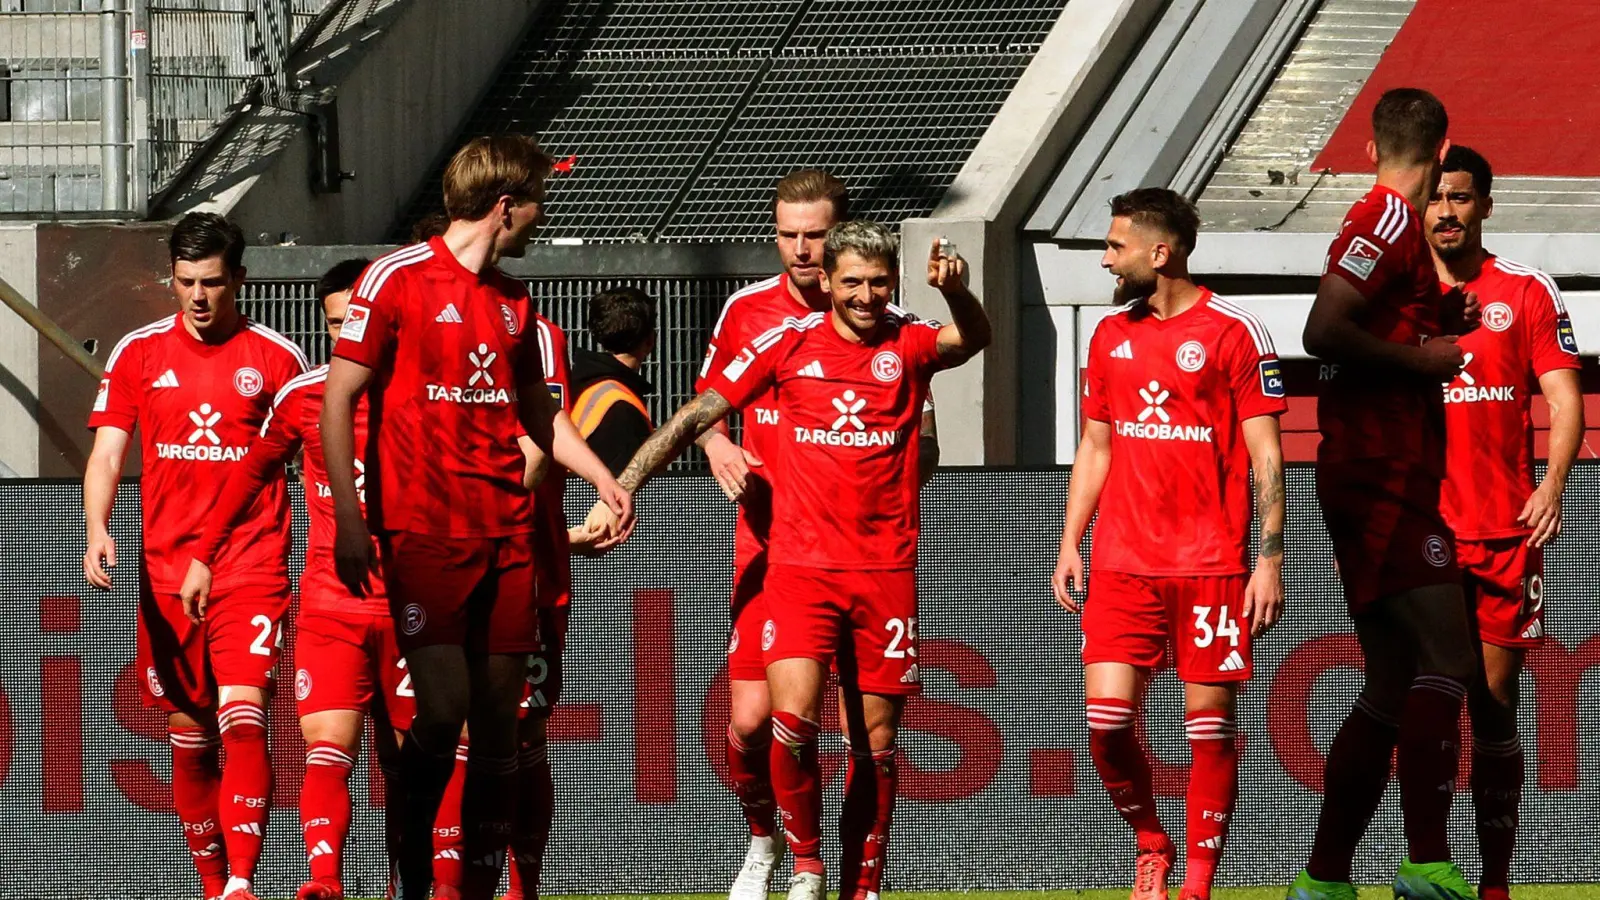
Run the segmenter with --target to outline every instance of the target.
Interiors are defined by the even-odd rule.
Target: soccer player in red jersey
[[[311,878],[297,892],[297,900],[335,900],[342,897],[342,858],[351,820],[351,799],[348,783],[359,749],[366,711],[370,708],[375,724],[376,750],[387,774],[397,768],[398,736],[410,723],[413,704],[405,664],[399,653],[382,582],[375,574],[364,597],[352,594],[336,578],[333,563],[334,513],[318,425],[328,368],[324,365],[292,380],[279,391],[263,426],[239,470],[224,488],[207,521],[180,592],[185,602],[206,609],[212,589],[212,565],[263,489],[300,453],[310,524],[297,620],[295,694],[307,751],[300,809]],[[331,339],[336,342],[354,284],[369,261],[354,258],[335,265],[319,280],[316,291]],[[358,443],[366,436],[367,410],[364,399],[357,404],[355,421]],[[364,485],[364,464],[359,456],[354,460],[358,490]],[[398,797],[399,786],[391,778],[387,789]]]
[[[771,707],[760,635],[767,618],[764,585],[768,567],[767,549],[772,520],[772,485],[777,474],[767,459],[781,431],[774,390],[741,411],[743,446],[733,443],[726,421],[719,421],[696,441],[706,453],[712,473],[730,500],[739,502],[735,536],[735,565],[728,648],[730,711],[726,757],[729,776],[751,836],[744,862],[729,891],[729,900],[764,900],[783,848],[777,836],[770,773]],[[754,339],[790,319],[831,309],[820,268],[826,231],[849,216],[849,194],[843,181],[821,170],[801,168],[777,183],[772,201],[778,252],[785,268],[781,274],[738,291],[728,298],[714,329],[695,389],[700,392]],[[924,483],[937,463],[938,446],[930,397],[922,418],[920,459]],[[870,754],[858,763],[853,753],[847,771],[847,785],[855,773],[871,771]]]
[[[1422,211],[1434,193],[1448,143],[1446,110],[1430,93],[1400,87],[1386,92],[1375,106],[1369,155],[1377,167],[1376,186],[1352,208],[1333,244],[1304,332],[1305,349],[1322,359],[1317,490],[1347,603],[1365,659],[1365,685],[1327,754],[1323,804],[1308,865],[1289,890],[1291,900],[1354,900],[1350,874],[1354,851],[1385,791],[1391,755],[1396,753],[1408,851],[1393,888],[1397,897],[1470,898],[1474,893],[1452,861],[1446,827],[1458,768],[1458,724],[1463,698],[1476,669],[1473,637],[1449,528],[1439,512],[1445,465],[1444,405],[1440,387],[1461,372],[1464,353],[1451,336],[1465,331],[1475,299],[1441,290],[1422,226]]]
[[[240,468],[252,436],[268,415],[274,395],[307,367],[305,357],[290,340],[238,313],[236,297],[246,275],[242,262],[244,240],[238,226],[214,214],[191,213],[176,223],[169,242],[173,286],[181,311],[128,334],[112,351],[88,424],[97,432],[83,482],[88,538],[83,570],[92,586],[109,591],[117,554],[107,526],[132,431],[141,431],[143,541],[137,655],[145,704],[166,711],[172,754],[174,804],[207,898],[248,900],[267,822],[271,781],[267,749],[266,710],[290,597],[287,570],[290,528],[285,481],[279,469],[216,558],[216,589],[206,609],[187,608],[178,594],[209,509]],[[225,749],[226,765],[219,765],[219,745]]]
[[[454,156],[444,175],[444,202],[452,221],[445,234],[378,259],[357,283],[328,375],[321,425],[336,524],[334,556],[338,579],[355,593],[365,593],[373,558],[368,521],[379,538],[391,612],[415,691],[416,712],[401,752],[405,797],[401,845],[401,896],[406,900],[427,897],[431,882],[432,825],[454,765],[454,751],[464,723],[470,723],[471,751],[463,799],[463,896],[475,900],[492,895],[513,826],[517,746],[517,711],[526,677],[526,657],[541,647],[538,609],[555,598],[538,596],[535,501],[525,483],[525,460],[514,439],[526,432],[541,453],[593,484],[617,517],[616,540],[631,527],[631,498],[584,443],[549,392],[527,287],[498,270],[497,260],[521,254],[542,219],[543,186],[552,162],[530,137],[502,135],[473,139]],[[354,481],[353,409],[370,386],[365,517]]]
[[[1542,593],[1543,548],[1561,531],[1561,496],[1585,429],[1577,343],[1558,288],[1547,274],[1493,255],[1483,247],[1482,222],[1492,213],[1492,169],[1480,154],[1458,144],[1446,153],[1440,183],[1425,214],[1425,229],[1441,284],[1475,293],[1482,308],[1482,326],[1459,339],[1465,366],[1445,390],[1447,461],[1442,498],[1444,517],[1456,535],[1456,551],[1479,637],[1482,671],[1470,686],[1467,699],[1474,739],[1471,782],[1483,870],[1478,893],[1483,900],[1507,900],[1525,763],[1517,727],[1518,685],[1525,653],[1543,642]],[[1544,480],[1535,482],[1530,386],[1537,382],[1550,410],[1548,466]]]
[[[1133,900],[1165,900],[1175,849],[1157,817],[1149,763],[1136,731],[1144,689],[1170,650],[1185,686],[1185,728],[1194,757],[1187,799],[1184,900],[1208,900],[1237,794],[1236,691],[1251,676],[1251,643],[1273,625],[1281,613],[1284,504],[1283,461],[1278,418],[1286,409],[1282,370],[1266,328],[1254,315],[1194,284],[1187,269],[1200,221],[1192,203],[1168,189],[1147,187],[1114,198],[1103,266],[1117,276],[1117,298],[1127,304],[1100,322],[1091,340],[1083,398],[1084,430],[1071,474],[1063,538],[1052,586],[1058,602],[1074,613],[1081,608],[1069,589],[1082,591],[1085,571],[1078,547],[1098,507],[1093,553],[1094,574],[1083,610],[1085,684],[1091,755],[1119,813],[1136,832],[1138,851]],[[1253,574],[1249,565],[1252,469],[1255,475],[1261,543]]]
[[[964,260],[934,252],[928,260],[928,279],[947,299],[954,323],[942,327],[915,319],[888,305],[896,287],[897,245],[890,231],[875,223],[855,221],[833,226],[824,242],[822,283],[831,300],[831,310],[796,317],[746,342],[698,395],[647,441],[618,480],[634,490],[730,411],[774,398],[778,422],[761,467],[774,467],[766,613],[760,636],[772,704],[771,778],[795,868],[790,900],[815,900],[824,896],[817,741],[822,698],[830,663],[836,663],[846,711],[845,730],[854,752],[871,754],[847,796],[841,818],[841,896],[876,897],[883,866],[896,783],[895,735],[905,698],[921,689],[916,664],[917,616],[914,571],[918,525],[918,426],[932,373],[965,362],[990,341],[990,326],[982,307],[963,282]],[[611,527],[610,511],[597,504],[588,525]]]

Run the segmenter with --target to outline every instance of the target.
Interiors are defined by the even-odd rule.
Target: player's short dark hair
[[[650,296],[636,287],[620,286],[596,293],[589,302],[587,313],[587,327],[594,340],[607,352],[616,354],[636,352],[641,345],[655,335],[657,327],[656,304]]]
[[[230,272],[242,268],[245,238],[238,224],[218,214],[205,212],[191,212],[182,217],[174,226],[169,239],[170,262],[174,264],[178,261],[197,262],[221,255]]]
[[[1443,104],[1430,92],[1416,88],[1393,88],[1383,94],[1374,108],[1372,115],[1373,134],[1380,160],[1406,165],[1422,162],[1437,153],[1448,132],[1448,116]]]
[[[1110,203],[1113,217],[1128,217],[1135,226],[1155,229],[1169,235],[1186,256],[1195,249],[1200,222],[1199,214],[1194,204],[1181,194],[1166,188],[1148,187],[1136,189],[1114,197]]]
[[[831,202],[834,212],[834,221],[839,222],[848,220],[850,211],[850,198],[847,186],[841,179],[823,170],[810,168],[792,171],[777,183],[774,191],[773,206],[780,202],[793,203],[804,203],[826,200]]]
[[[1461,145],[1452,145],[1448,151],[1442,166],[1442,172],[1466,172],[1470,174],[1474,188],[1479,195],[1486,198],[1491,195],[1493,176],[1490,164],[1481,154],[1471,148]]]
[[[412,244],[423,243],[436,236],[442,236],[449,227],[450,219],[449,215],[442,211],[437,211],[428,214],[417,220],[412,227],[410,234],[410,240]]]
[[[315,286],[315,295],[320,304],[324,304],[328,296],[352,289],[362,273],[371,261],[364,258],[350,258],[338,262],[322,275]]]
[[[887,226],[867,220],[852,220],[839,223],[830,228],[824,239],[823,260],[824,270],[829,273],[836,272],[839,258],[846,253],[851,253],[865,260],[886,262],[891,271],[897,271],[899,244],[897,236]]]

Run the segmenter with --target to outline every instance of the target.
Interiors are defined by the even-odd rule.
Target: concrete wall
[[[39,338],[37,332],[22,319],[6,309],[0,307],[0,424],[0,477],[32,477],[38,474],[39,451],[38,440]],[[37,306],[37,239],[34,225],[0,227],[0,277]]]
[[[433,0],[413,0],[373,44],[337,87],[341,168],[356,175],[339,193],[317,194],[311,191],[309,174],[312,145],[308,128],[302,128],[261,171],[199,205],[235,216],[248,235],[294,233],[300,244],[379,243],[443,153],[447,153],[477,100],[518,43],[542,0],[471,0],[471,15],[463,15],[463,4]]]

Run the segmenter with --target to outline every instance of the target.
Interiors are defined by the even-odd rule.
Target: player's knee
[[[1402,717],[1406,701],[1411,685],[1411,679],[1373,677],[1370,671],[1359,697],[1359,702],[1374,718],[1384,722],[1398,722]]]
[[[897,727],[891,722],[882,722],[878,723],[869,723],[867,727],[868,750],[872,753],[878,753],[894,749],[897,739]]]
[[[770,733],[771,711],[766,703],[749,702],[744,704],[735,705],[730,708],[730,729],[740,740],[748,742],[752,739],[758,739]]]

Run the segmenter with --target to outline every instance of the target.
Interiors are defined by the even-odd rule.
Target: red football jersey
[[[307,368],[302,350],[277,332],[242,317],[238,331],[220,344],[207,344],[190,333],[178,313],[127,334],[111,353],[88,424],[91,429],[108,426],[140,434],[143,463],[141,486],[144,567],[154,589],[163,593],[179,591],[208,515],[226,483],[238,473],[251,441],[267,415],[276,392]],[[281,467],[258,496],[215,560],[214,588],[286,581],[290,526],[284,475]]]
[[[535,492],[536,517],[535,540],[540,553],[541,590],[548,589],[555,594],[555,605],[561,606],[569,604],[571,592],[570,554],[564,505],[564,494],[568,472],[552,461],[546,477]],[[562,411],[571,414],[570,375],[565,334],[561,329],[541,314],[534,313],[544,370],[545,383]]]
[[[531,303],[526,286],[492,267],[476,274],[463,267],[438,236],[425,243],[400,249],[371,263],[358,281],[333,355],[373,368],[367,460],[368,519],[375,531],[402,531],[446,537],[494,537],[533,531],[533,498],[523,485],[523,457],[513,438],[522,430],[517,412],[517,385],[542,381]]]
[[[275,397],[274,404],[239,472],[228,482],[208,520],[194,557],[208,564],[231,534],[233,524],[262,488],[302,449],[302,468],[309,527],[304,567],[300,581],[301,609],[317,609],[331,612],[388,615],[387,596],[378,570],[370,574],[369,592],[361,598],[350,593],[337,578],[333,555],[335,532],[334,510],[319,427],[328,368],[326,364],[290,381]],[[365,467],[360,453],[367,436],[367,398],[359,397],[354,414],[356,455],[354,466],[357,490],[365,509]]]
[[[783,324],[786,319],[804,316],[814,311],[791,296],[789,275],[781,274],[742,289],[729,297],[715,326],[695,388],[697,394],[710,385],[714,374],[722,371],[757,337]],[[735,547],[736,559],[745,563],[766,549],[772,522],[771,472],[755,468],[747,482],[747,489],[738,506]],[[773,465],[780,423],[775,389],[752,400],[748,408],[740,411],[743,428],[742,446],[764,462],[768,471]]]
[[[1250,570],[1251,462],[1240,423],[1253,417],[1282,414],[1287,408],[1282,370],[1268,331],[1253,314],[1205,291],[1200,301],[1174,318],[1160,320],[1140,304],[1125,307],[1100,322],[1091,340],[1084,389],[1083,416],[1111,425],[1111,463],[1098,505],[1092,556],[1092,568],[1146,576],[1236,575]]]
[[[1467,362],[1463,370],[1444,390],[1448,454],[1441,506],[1446,520],[1458,537],[1477,540],[1526,534],[1531,531],[1516,520],[1535,484],[1531,403],[1540,376],[1553,370],[1580,368],[1577,342],[1555,281],[1544,273],[1491,255],[1476,278],[1461,287],[1477,294],[1482,310],[1482,325],[1458,340]]]
[[[891,310],[873,343],[851,343],[836,332],[828,313],[816,312],[793,319],[747,343],[706,385],[741,409],[775,396],[780,427],[771,432],[765,458],[782,473],[773,486],[773,517],[770,535],[771,562],[831,569],[898,569],[915,567],[919,524],[918,491],[919,428],[930,377],[943,366],[936,352],[938,326]]]
[[[1352,207],[1330,249],[1323,273],[1342,277],[1369,301],[1368,316],[1362,325],[1370,334],[1395,343],[1418,345],[1442,332],[1440,321],[1442,294],[1422,228],[1422,219],[1403,196],[1387,187],[1377,186]],[[1391,370],[1365,371],[1347,364],[1324,364],[1321,368],[1321,391],[1318,404],[1319,462],[1384,459],[1420,466],[1442,476],[1444,445],[1444,407],[1437,387],[1426,379]]]

